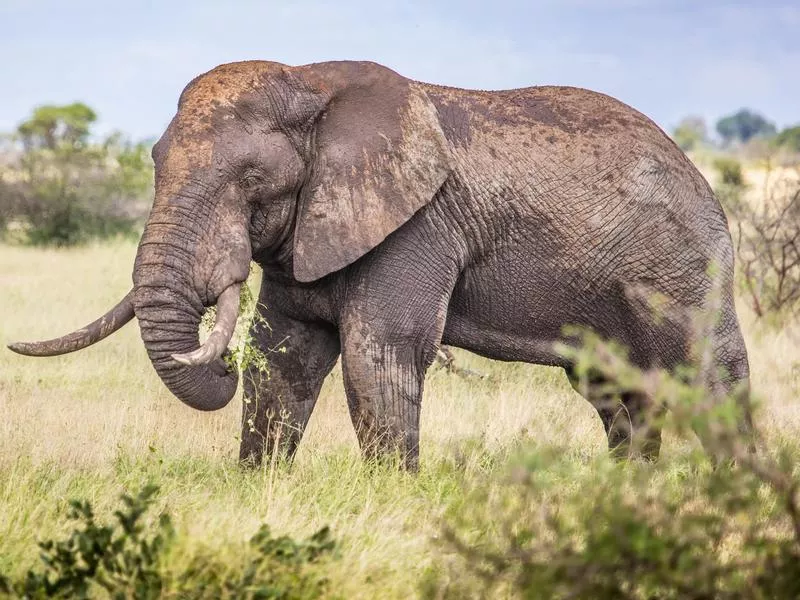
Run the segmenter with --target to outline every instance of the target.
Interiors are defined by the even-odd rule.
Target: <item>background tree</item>
[[[30,118],[19,125],[17,130],[26,149],[41,148],[57,150],[63,143],[75,148],[85,145],[90,132],[90,128],[97,118],[96,113],[89,107],[81,102],[63,106],[47,105],[37,107]]]
[[[774,141],[777,146],[794,153],[800,153],[800,124],[792,127],[788,127],[782,130],[776,137]]]
[[[707,127],[704,119],[699,116],[687,116],[682,119],[675,128],[672,136],[675,142],[685,151],[689,151],[708,141]]]
[[[147,143],[132,143],[117,132],[100,142],[93,142],[91,129],[97,118],[95,111],[81,102],[62,106],[47,105],[36,108],[30,118],[19,124],[14,139],[17,145],[8,152],[12,158],[4,168],[0,188],[0,233],[13,221],[28,242],[39,244],[72,245],[94,237],[102,237],[133,231],[146,212],[152,190],[152,166]]]
[[[765,117],[748,109],[742,109],[731,115],[721,118],[716,125],[716,129],[725,144],[729,144],[737,141],[745,143],[755,137],[760,136],[766,137],[774,135],[776,131],[775,125],[767,120]]]

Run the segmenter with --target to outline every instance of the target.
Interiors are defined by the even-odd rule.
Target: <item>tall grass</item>
[[[338,559],[329,563],[331,590],[346,598],[409,597],[417,592],[421,578],[439,558],[443,515],[469,498],[466,490],[504,473],[507,458],[521,447],[555,448],[579,472],[604,459],[605,439],[596,411],[572,390],[560,370],[528,365],[495,363],[461,352],[456,359],[471,369],[490,374],[489,379],[465,378],[435,370],[429,373],[423,403],[420,475],[412,476],[389,467],[363,464],[358,452],[338,369],[328,378],[293,466],[267,464],[259,471],[244,471],[236,465],[241,406],[238,399],[217,413],[200,413],[180,404],[161,384],[149,363],[133,323],[109,339],[78,354],[35,360],[0,350],[0,573],[21,574],[37,562],[36,540],[64,535],[70,498],[86,498],[100,514],[116,506],[119,495],[153,481],[162,488],[156,504],[172,513],[178,544],[171,559],[176,568],[211,548],[224,560],[237,561],[242,547],[266,522],[276,534],[307,536],[328,524],[339,543]],[[90,322],[129,290],[135,245],[127,241],[70,250],[45,250],[0,246],[0,342],[51,337]],[[778,447],[800,440],[800,332],[796,326],[779,331],[761,328],[743,306],[740,310],[749,351],[754,391],[764,400],[756,419],[769,444]],[[694,437],[681,437],[667,427],[661,460],[677,464],[699,446]]]

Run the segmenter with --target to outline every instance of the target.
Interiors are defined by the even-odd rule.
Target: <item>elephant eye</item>
[[[250,190],[256,188],[264,182],[262,177],[255,173],[247,173],[241,178],[240,183],[241,187],[246,190]]]

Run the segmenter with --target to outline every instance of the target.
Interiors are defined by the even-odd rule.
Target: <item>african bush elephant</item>
[[[725,216],[707,183],[682,152],[650,119],[604,94],[568,87],[540,87],[490,92],[450,88],[412,81],[376,63],[330,62],[295,67],[258,61],[221,65],[191,81],[181,94],[176,115],[154,148],[155,202],[137,251],[131,292],[109,313],[85,329],[56,340],[12,345],[17,352],[35,355],[61,354],[94,343],[136,316],[149,357],[165,385],[184,403],[201,410],[217,410],[232,400],[238,380],[221,359],[236,320],[241,286],[254,259],[264,270],[258,310],[271,327],[252,326],[253,338],[265,349],[286,338],[287,353],[271,354],[271,378],[263,383],[254,371],[245,372],[244,424],[240,459],[256,463],[274,448],[278,419],[268,417],[283,412],[295,427],[283,436],[290,454],[299,442],[323,382],[341,353],[346,399],[364,453],[401,452],[409,469],[417,468],[421,398],[425,373],[442,342],[492,358],[559,366],[571,374],[572,364],[553,349],[567,324],[585,327],[627,346],[634,365],[670,369],[690,359],[689,313],[704,307],[710,289],[721,288],[720,318],[715,326],[713,352],[718,368],[708,385],[721,394],[748,380],[748,361],[732,297],[733,251]],[[631,420],[619,427],[602,396],[591,389],[587,399],[597,407],[613,447],[627,447],[632,429],[640,426],[648,400],[630,393],[621,396]],[[205,307],[217,305],[217,320],[209,339],[201,347],[197,329]],[[657,456],[661,433],[656,425],[647,431],[649,455]],[[656,294],[666,306],[668,318],[658,318],[647,299]]]

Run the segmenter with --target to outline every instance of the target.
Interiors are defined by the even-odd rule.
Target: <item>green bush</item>
[[[580,465],[556,449],[523,454],[504,480],[473,489],[466,500],[450,513],[442,537],[445,549],[456,556],[430,572],[422,588],[426,597],[494,597],[615,599],[620,598],[662,599],[715,598],[800,598],[800,545],[793,535],[784,500],[747,469],[722,467],[715,470],[691,460],[653,466],[643,464],[619,465],[607,458]]]
[[[722,185],[727,185],[740,187],[745,185],[742,166],[740,162],[734,158],[726,156],[721,156],[714,160],[714,167],[717,171],[720,177],[720,181]]]
[[[0,234],[12,221],[30,244],[65,246],[78,244],[93,238],[132,233],[146,212],[152,192],[153,169],[148,147],[144,143],[134,144],[126,141],[118,134],[113,134],[101,143],[92,143],[90,133],[96,115],[89,107],[78,103],[65,106],[45,106],[37,108],[31,118],[19,125],[10,154],[14,158],[0,175]]]
[[[179,597],[188,599],[217,598],[225,597],[294,600],[308,600],[322,596],[328,591],[327,579],[312,567],[324,557],[330,554],[335,546],[327,527],[320,530],[304,541],[299,542],[287,536],[273,538],[267,526],[263,526],[250,541],[251,559],[243,565],[234,567],[218,560],[211,553],[197,556],[187,568],[175,578],[170,587]]]
[[[774,141],[776,146],[784,148],[789,151],[795,153],[800,153],[800,125],[794,125],[796,126],[784,128],[776,137]]]
[[[719,156],[713,162],[713,166],[718,176],[718,182],[714,190],[715,194],[729,215],[735,216],[741,212],[744,202],[744,197],[747,187],[741,162],[733,157],[725,156]]]
[[[495,597],[613,599],[800,598],[800,513],[797,492],[800,482],[792,469],[800,455],[796,449],[783,451],[778,458],[749,451],[750,442],[737,431],[741,397],[711,398],[701,385],[703,374],[684,370],[677,378],[660,371],[641,372],[628,364],[618,349],[588,334],[582,350],[563,348],[584,375],[598,371],[618,382],[619,388],[646,392],[670,410],[679,434],[695,431],[705,447],[717,460],[716,467],[702,456],[691,455],[682,459],[652,464],[615,462],[605,456],[582,465],[558,449],[523,453],[501,481],[479,483],[467,491],[465,500],[450,508],[441,537],[445,552],[422,583],[422,595],[431,598]]]
[[[704,119],[698,116],[689,116],[682,119],[673,131],[672,137],[676,144],[683,150],[687,152],[695,149],[708,142],[707,129]]]
[[[199,552],[184,569],[170,569],[168,558],[175,534],[169,514],[162,514],[155,525],[148,529],[141,521],[154,499],[157,488],[151,485],[143,488],[137,495],[122,495],[123,508],[114,513],[116,524],[99,525],[90,504],[85,501],[71,501],[68,518],[79,523],[65,540],[40,542],[42,569],[28,571],[26,575],[16,580],[0,575],[0,593],[17,598],[87,598],[105,594],[113,598],[155,599],[170,596],[185,598],[215,598],[306,599],[317,598],[327,590],[327,581],[315,568],[316,563],[332,552],[335,546],[328,528],[323,528],[306,540],[298,542],[287,536],[273,537],[265,525],[250,539],[249,547],[238,564],[227,564],[208,551]]]

